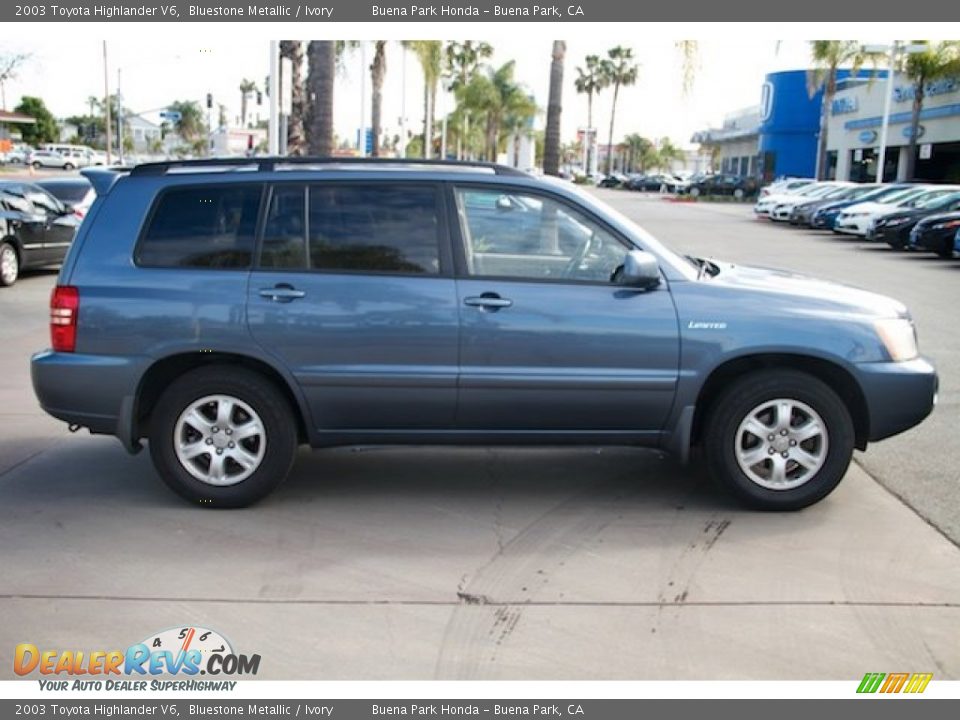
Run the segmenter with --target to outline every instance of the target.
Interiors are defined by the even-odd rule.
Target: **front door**
[[[562,433],[579,432],[621,432],[638,438],[659,434],[672,405],[678,376],[679,344],[676,313],[666,284],[647,292],[619,286],[614,277],[630,245],[597,220],[562,200],[528,190],[462,185],[454,191],[460,222],[462,265],[457,287],[461,324],[461,377],[457,423],[459,428]]]
[[[259,260],[251,276],[248,294],[248,323],[255,339],[292,372],[308,400],[316,431],[346,434],[355,442],[382,432],[448,429],[453,423],[456,400],[458,318],[455,287],[442,223],[440,187],[426,183],[330,181],[274,185],[268,200]]]

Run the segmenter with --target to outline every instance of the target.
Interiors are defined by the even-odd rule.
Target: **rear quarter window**
[[[171,268],[179,267],[221,269],[243,269],[251,267],[262,188],[260,184],[174,188],[162,192],[156,201],[137,249],[135,259],[139,266]]]

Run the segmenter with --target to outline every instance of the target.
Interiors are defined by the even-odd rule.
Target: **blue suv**
[[[66,259],[50,303],[51,348],[32,357],[33,386],[43,408],[72,427],[116,436],[131,453],[146,439],[159,476],[178,494],[205,507],[239,507],[263,498],[287,476],[301,443],[317,447],[363,444],[621,444],[663,449],[684,460],[701,449],[713,475],[747,504],[764,509],[798,509],[826,497],[844,476],[854,450],[917,425],[935,405],[938,375],[918,353],[914,325],[904,305],[883,296],[792,274],[676,255],[620,214],[572,186],[495,165],[268,158],[145,164],[128,171],[87,170],[98,195]]]

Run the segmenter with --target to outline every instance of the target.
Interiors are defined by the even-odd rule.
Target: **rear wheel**
[[[69,171],[74,169],[74,165],[68,162],[63,167],[64,170]]]
[[[149,441],[152,460],[163,481],[173,490],[188,500],[206,507],[234,508],[247,506],[265,497],[285,479],[292,465],[297,447],[297,426],[291,406],[274,384],[255,372],[231,366],[211,366],[189,372],[172,383],[161,397],[151,417]]]
[[[14,284],[18,278],[20,266],[19,261],[19,257],[15,248],[8,242],[2,242],[0,245],[0,286],[10,286]]]
[[[851,460],[854,441],[853,423],[848,408],[831,388],[813,376],[793,370],[765,370],[748,375],[730,385],[716,401],[708,415],[705,433],[705,449],[711,475],[748,505],[764,510],[795,510],[811,505],[828,495],[842,479]]]

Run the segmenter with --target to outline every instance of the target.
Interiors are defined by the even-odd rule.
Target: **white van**
[[[56,153],[67,159],[70,164],[78,168],[105,164],[105,156],[102,154],[87,146],[59,143],[49,143],[41,146],[42,150]]]

